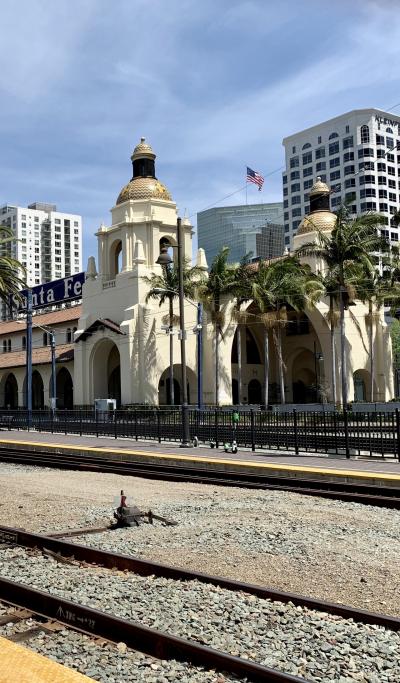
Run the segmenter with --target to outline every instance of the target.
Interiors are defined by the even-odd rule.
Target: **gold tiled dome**
[[[318,176],[316,181],[313,185],[310,190],[309,195],[312,196],[320,194],[329,194],[330,190],[327,184],[322,181],[320,176]]]
[[[129,200],[139,200],[156,198],[168,201],[172,201],[172,198],[167,188],[159,181],[151,177],[135,177],[121,190],[116,203],[117,205]]]
[[[133,151],[131,158],[133,160],[137,158],[150,157],[155,159],[156,156],[151,146],[146,142],[143,136],[140,141],[136,146]]]
[[[303,218],[297,231],[297,235],[311,232],[319,230],[322,231],[326,231],[333,230],[336,223],[336,215],[328,210],[319,210],[321,211],[316,211]]]

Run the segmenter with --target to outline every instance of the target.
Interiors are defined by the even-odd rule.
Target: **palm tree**
[[[153,273],[149,276],[144,276],[143,279],[150,287],[149,291],[146,297],[146,303],[151,299],[158,299],[160,308],[168,300],[169,311],[163,320],[168,324],[169,330],[170,360],[170,399],[171,405],[175,404],[174,388],[173,353],[173,326],[179,324],[179,316],[174,315],[173,301],[178,298],[179,294],[178,290],[179,286],[179,272],[177,263],[173,262],[171,265],[163,267],[161,275]],[[197,266],[189,266],[190,260],[185,258],[183,264],[183,285],[185,298],[194,299],[196,296],[197,289],[204,276],[203,269]]]
[[[382,276],[376,271],[368,272],[362,275],[357,285],[357,293],[359,297],[363,302],[368,304],[368,312],[365,317],[368,331],[370,366],[370,401],[374,401],[375,358],[374,347],[374,330],[381,316],[381,310],[384,305],[389,306],[393,311],[397,308],[400,301],[400,289],[398,265],[399,264],[389,258],[384,260],[388,267],[384,270]]]
[[[324,261],[326,268],[325,276],[329,279],[332,293],[338,302],[340,318],[341,358],[341,377],[342,401],[344,408],[348,403],[346,358],[345,311],[356,295],[357,287],[360,277],[373,272],[375,268],[375,260],[374,253],[387,251],[388,242],[377,231],[384,221],[379,214],[371,213],[352,218],[346,206],[342,206],[337,212],[336,223],[332,232],[327,233],[317,230],[317,240],[303,245],[295,251],[298,256],[313,256]]]
[[[322,293],[322,287],[320,279],[312,273],[308,265],[301,264],[297,257],[290,256],[276,261],[270,264],[261,261],[253,283],[253,297],[261,311],[261,319],[264,324],[264,341],[265,393],[264,400],[266,407],[268,403],[269,365],[269,346],[268,335],[271,328],[278,358],[280,383],[281,403],[285,403],[284,365],[282,350],[282,329],[287,323],[287,307],[289,306],[296,311],[303,311],[313,305]]]
[[[249,267],[250,253],[244,256],[234,273],[233,287],[231,292],[235,298],[235,304],[232,316],[237,321],[236,338],[237,345],[238,383],[238,403],[241,404],[242,390],[242,356],[241,352],[242,340],[242,324],[247,321],[248,314],[240,309],[242,304],[248,301],[252,298],[252,282],[255,271]]]
[[[223,326],[225,317],[222,309],[223,297],[233,292],[235,284],[235,274],[237,266],[228,263],[229,247],[223,247],[213,260],[208,277],[199,287],[199,295],[206,309],[211,312],[212,321],[214,325],[215,343],[215,389],[216,405],[219,406],[219,344],[220,338],[223,338]]]
[[[10,305],[11,297],[15,300],[20,300],[20,289],[26,287],[26,270],[22,264],[11,256],[11,244],[17,240],[11,228],[0,224],[0,299],[8,305]],[[22,278],[20,275],[22,272]]]

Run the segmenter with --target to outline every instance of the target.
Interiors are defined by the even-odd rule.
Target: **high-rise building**
[[[21,207],[7,204],[0,207],[0,224],[11,228],[18,241],[3,248],[26,267],[27,273],[27,285],[32,286],[64,277],[82,271],[82,219],[80,215],[59,212],[55,205],[35,202],[27,207]],[[3,318],[6,310],[2,310]]]
[[[278,233],[282,231],[283,219],[283,206],[281,202],[273,203],[231,206],[213,208],[197,213],[198,246],[205,250],[209,265],[222,247],[226,246],[230,248],[229,261],[238,263],[244,255],[251,253],[254,258],[263,254],[257,252],[257,245],[264,244],[262,236],[268,233],[268,225],[272,223],[271,230],[276,226],[277,234],[276,238],[268,237],[271,247],[277,249],[279,253],[273,253],[274,256],[282,255],[284,249],[279,246],[279,237]]]
[[[382,233],[393,242],[399,242],[399,230],[393,223],[393,216],[400,207],[399,195],[400,187],[400,117],[375,108],[354,110],[284,138],[286,169],[283,176],[285,246],[291,246],[302,217],[309,212],[309,191],[318,176],[331,186],[331,207],[333,211],[345,202],[349,204],[350,210],[354,215],[372,211],[382,213]]]

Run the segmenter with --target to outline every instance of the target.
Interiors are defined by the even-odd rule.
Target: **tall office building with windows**
[[[198,246],[205,250],[207,260],[209,265],[222,247],[228,246],[230,250],[229,257],[230,262],[239,262],[244,255],[251,253],[253,257],[259,256],[266,259],[266,252],[272,256],[280,256],[283,252],[283,241],[282,237],[283,225],[283,206],[281,202],[273,203],[230,206],[213,208],[197,213]]]
[[[18,241],[3,248],[26,267],[27,273],[27,285],[32,286],[68,276],[82,271],[82,219],[80,215],[63,213],[58,211],[55,205],[35,202],[27,207],[21,207],[7,204],[0,207],[0,224],[11,228]],[[3,305],[2,310],[2,317],[7,316]]]
[[[382,214],[382,233],[393,242],[399,242],[399,229],[393,225],[393,216],[400,207],[400,117],[374,108],[352,111],[284,138],[286,169],[283,176],[285,246],[291,246],[302,217],[309,212],[309,190],[318,176],[331,187],[331,207],[334,211],[344,202],[349,203],[350,211],[354,214],[376,211]]]

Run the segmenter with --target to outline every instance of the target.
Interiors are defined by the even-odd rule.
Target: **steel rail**
[[[183,581],[198,581],[236,592],[240,591],[254,595],[260,598],[285,603],[291,602],[295,605],[318,611],[325,612],[363,623],[379,625],[394,631],[400,631],[400,618],[369,611],[293,593],[280,591],[254,584],[250,584],[167,565],[127,555],[117,554],[91,547],[65,541],[49,536],[29,532],[15,528],[0,525],[0,542],[18,545],[30,548],[47,549],[66,557],[72,557],[76,560],[91,564],[100,565],[110,569],[115,568],[122,571],[126,570],[144,576],[154,576]]]
[[[129,647],[159,659],[174,659],[187,662],[199,666],[233,674],[255,682],[288,683],[307,683],[304,679],[234,656],[177,636],[173,636],[151,628],[100,611],[0,577],[0,601],[32,611],[39,615],[59,622],[91,636],[101,637],[117,643],[122,641]]]
[[[400,510],[400,487],[371,486],[341,482],[328,482],[318,479],[294,477],[261,473],[254,474],[227,469],[221,470],[216,469],[208,470],[199,463],[199,467],[137,462],[125,459],[115,460],[107,457],[57,452],[3,448],[0,443],[0,461],[51,467],[62,469],[76,469],[88,471],[105,472],[130,476],[138,476],[146,478],[197,483],[207,483],[212,485],[233,486],[248,488],[282,490],[308,495],[391,508]]]

